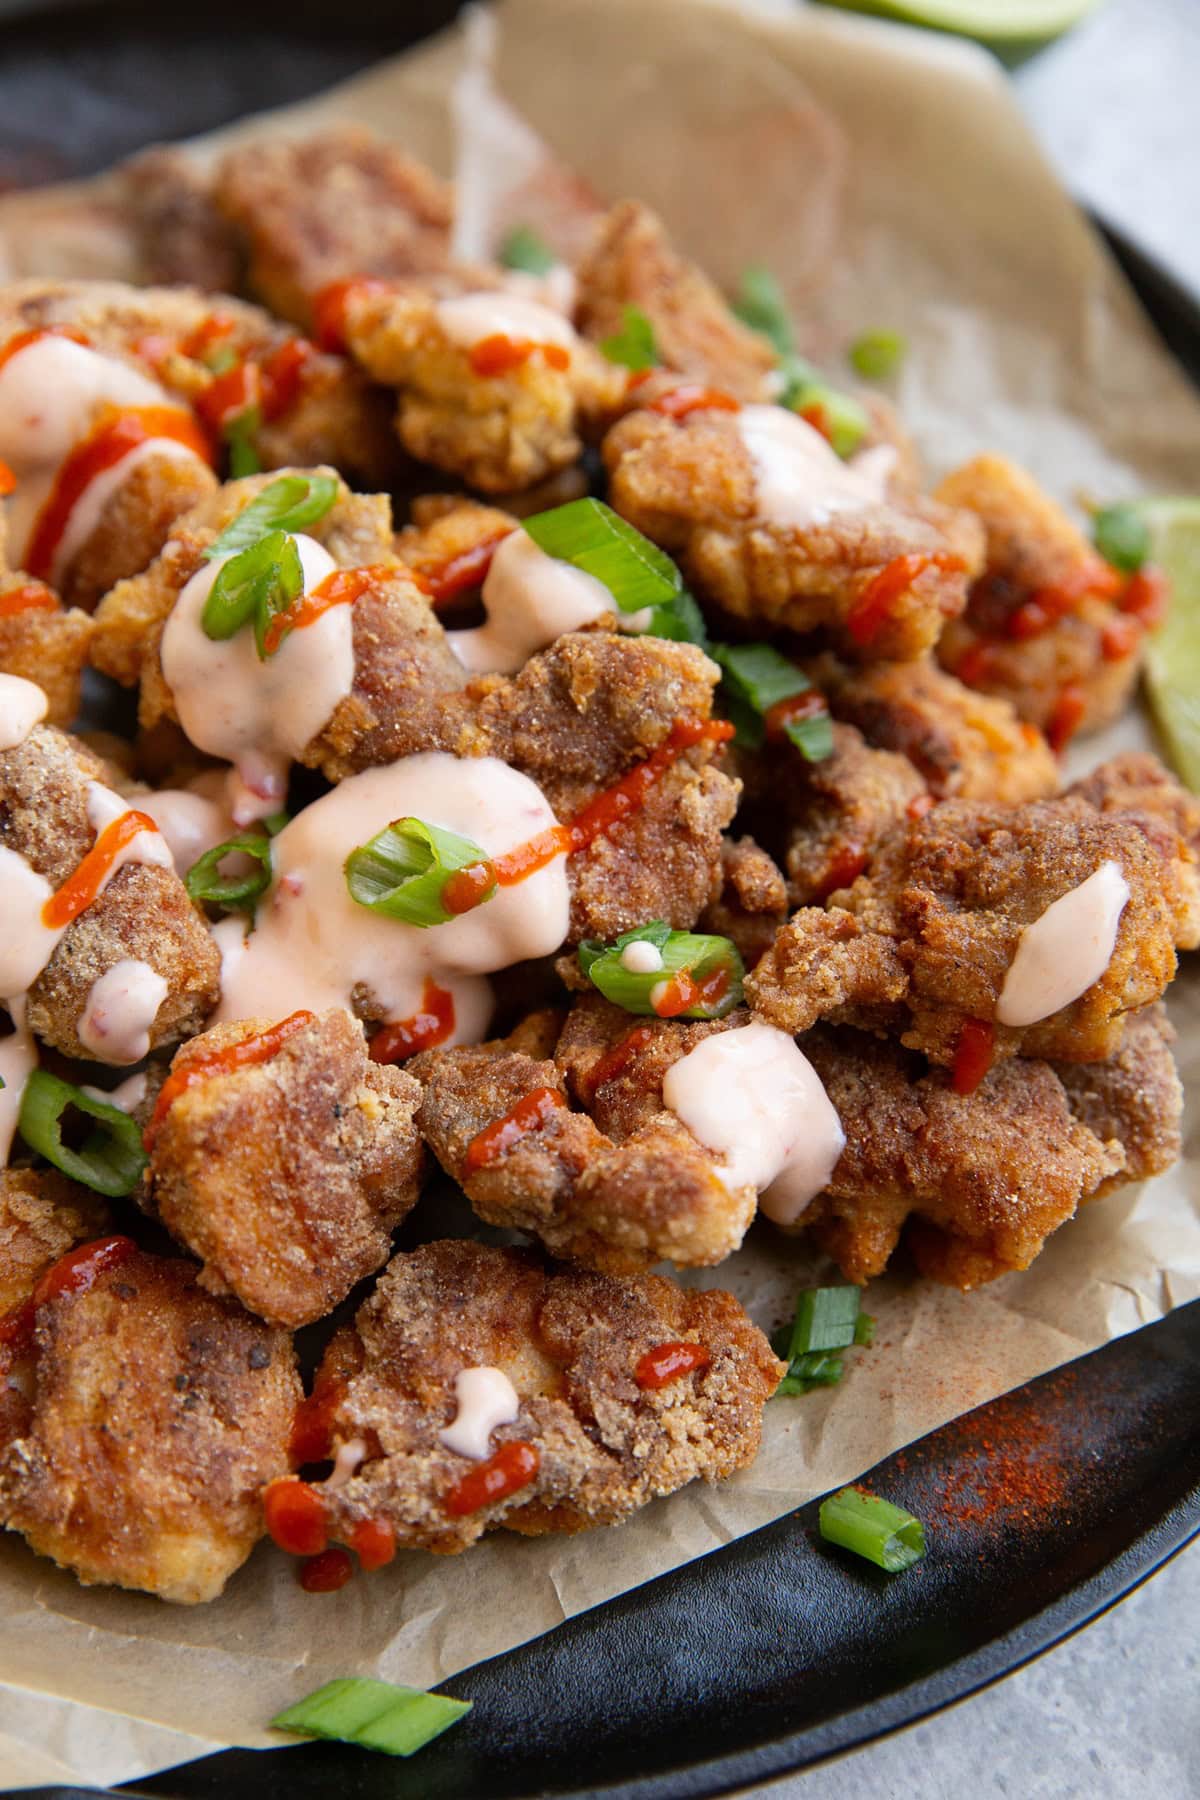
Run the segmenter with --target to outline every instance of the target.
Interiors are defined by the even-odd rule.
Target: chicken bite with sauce
[[[965,614],[949,622],[937,650],[942,664],[970,686],[1010,700],[1020,716],[1041,729],[1057,752],[1077,733],[1095,730],[1117,718],[1129,702],[1140,665],[1145,628],[1160,618],[1164,600],[1158,584],[1147,574],[1126,578],[1100,558],[1070,518],[1026,472],[998,454],[978,457],[946,478],[937,489],[938,500],[976,515],[986,533],[986,562],[972,586]]]
[[[302,1393],[289,1337],[199,1289],[191,1264],[148,1255],[119,1236],[80,1247],[44,1275],[30,1306],[7,1316],[0,1352],[6,1378],[0,1470],[0,1524],[23,1535],[33,1550],[72,1570],[84,1585],[100,1583],[140,1589],[186,1605],[214,1599],[263,1534],[260,1489],[287,1471],[289,1434]]]
[[[109,1210],[101,1197],[50,1168],[9,1168],[0,1172],[0,1315],[12,1311],[32,1294],[40,1277],[74,1246],[99,1236],[109,1226]]]
[[[828,909],[804,908],[781,931],[773,948],[747,979],[747,993],[764,1016],[785,1031],[805,1031],[820,1018],[900,1034],[902,1043],[953,1069],[960,1091],[970,1092],[994,1059],[1018,1054],[1062,1061],[1100,1062],[1119,1050],[1128,1014],[1159,999],[1176,970],[1177,910],[1169,898],[1194,871],[1193,853],[1175,833],[1161,833],[1153,844],[1133,813],[1101,813],[1080,799],[1059,799],[1012,808],[946,801],[887,840],[867,875],[832,896]]]
[[[137,1062],[155,1047],[176,1042],[198,1030],[218,994],[219,954],[205,924],[174,870],[169,851],[152,820],[131,807],[108,787],[106,766],[81,743],[52,727],[34,725],[20,743],[0,753],[0,915],[4,920],[4,941],[0,948],[0,989],[11,996],[27,993],[27,1023],[37,1038],[70,1056],[120,1065]]]
[[[251,1020],[213,1027],[177,1052],[147,1132],[153,1204],[166,1227],[202,1261],[199,1284],[215,1294],[232,1293],[252,1312],[274,1324],[296,1328],[326,1315],[362,1279],[388,1260],[391,1232],[416,1201],[424,1153],[412,1118],[421,1093],[411,1075],[369,1060],[362,1025],[345,1011],[333,1009],[321,1017],[302,1013],[282,1023]]]
[[[863,1283],[883,1272],[903,1233],[923,1275],[967,1290],[1032,1262],[1048,1237],[1084,1203],[1112,1189],[1169,1168],[1179,1155],[1182,1094],[1169,1045],[1173,1035],[1160,1008],[1151,1008],[1130,1020],[1123,1045],[1111,1063],[1057,1066],[1023,1057],[1001,1063],[969,1095],[957,1094],[945,1070],[924,1070],[920,1057],[847,1028],[817,1028],[802,1043],[841,1119],[847,1143],[825,1191],[797,1221],[852,1281]]]
[[[752,967],[770,947],[788,912],[788,889],[783,875],[770,855],[750,836],[723,839],[721,854],[721,890],[700,915],[698,931],[729,939],[736,947],[745,967]]]
[[[682,1290],[656,1274],[624,1279],[551,1268],[529,1252],[444,1240],[395,1258],[354,1321],[333,1339],[296,1435],[301,1456],[336,1458],[334,1475],[327,1482],[276,1481],[263,1496],[268,1527],[281,1548],[305,1551],[332,1539],[356,1549],[364,1567],[378,1567],[403,1547],[457,1554],[496,1526],[531,1536],[619,1523],[641,1506],[698,1478],[716,1481],[751,1463],[759,1445],[763,1407],[784,1370],[734,1297],[720,1290]]]
[[[43,582],[30,580],[23,572],[0,572],[0,673],[32,681],[42,688],[47,698],[46,722],[68,727],[78,714],[83,667],[87,661],[94,628],[93,619],[78,608],[64,608],[55,593]]]
[[[683,409],[670,392],[646,409],[630,413],[608,432],[603,447],[614,508],[663,548],[676,555],[697,592],[736,617],[801,632],[825,629],[840,652],[855,658],[911,659],[929,650],[946,620],[963,609],[969,581],[982,567],[982,531],[974,518],[937,501],[892,491],[889,480],[896,454],[887,447],[871,449],[844,463],[815,428],[781,406],[739,406],[732,397],[705,392]]]

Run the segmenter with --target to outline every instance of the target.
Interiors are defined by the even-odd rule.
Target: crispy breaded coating
[[[91,609],[121,579],[146,568],[159,553],[177,519],[210,498],[216,485],[210,470],[194,458],[181,459],[167,456],[148,458],[134,468],[103,509],[98,525],[65,572],[62,583],[64,601]]]
[[[855,510],[825,514],[815,505],[813,523],[782,525],[760,512],[754,461],[740,434],[737,413],[707,408],[675,420],[650,410],[632,412],[612,428],[603,442],[612,505],[630,522],[678,558],[698,592],[735,616],[801,632],[825,628],[840,651],[854,658],[910,659],[926,652],[937,639],[945,619],[962,610],[969,580],[982,567],[982,533],[972,517],[932,500],[895,492]]]
[[[395,535],[395,552],[422,582],[430,585],[434,605],[443,603],[441,589],[449,579],[450,589],[443,602],[449,604],[460,590],[466,594],[478,588],[486,571],[487,552],[518,526],[518,520],[510,513],[458,495],[429,494],[413,500],[411,522]],[[456,570],[463,586],[459,590],[456,580]]]
[[[1129,701],[1140,665],[1143,633],[1137,619],[1116,607],[1125,583],[1098,555],[1068,516],[1025,471],[1000,455],[979,456],[947,477],[936,491],[939,501],[973,512],[986,531],[986,566],[972,588],[965,614],[949,623],[937,651],[942,663],[970,685],[1010,700],[1021,717],[1045,730],[1057,749],[1075,732],[1095,730],[1120,715]]]
[[[391,1526],[397,1544],[456,1554],[498,1525],[527,1535],[580,1530],[623,1520],[639,1507],[696,1479],[718,1480],[751,1463],[759,1445],[763,1406],[784,1370],[734,1297],[721,1290],[682,1290],[656,1274],[624,1279],[548,1268],[532,1253],[444,1240],[395,1258],[355,1320],[332,1343],[322,1373],[334,1403],[330,1415],[333,1444],[362,1447],[366,1457],[347,1481],[319,1486],[331,1536],[350,1542],[367,1520]],[[455,1489],[482,1464],[444,1446],[439,1435],[457,1416],[456,1381],[463,1369],[499,1368],[512,1383],[521,1404],[517,1419],[492,1431],[491,1446],[530,1445],[532,1477],[514,1492],[465,1512],[454,1508]],[[639,1386],[638,1365],[648,1352],[676,1343],[695,1344],[708,1356],[704,1364],[657,1387]]]
[[[249,287],[275,314],[310,329],[313,296],[329,283],[361,276],[397,278],[440,272],[448,265],[453,208],[452,192],[423,165],[361,127],[344,124],[294,141],[276,136],[228,151],[216,169],[213,203],[247,246]]]
[[[1068,1094],[1050,1065],[1022,1057],[1002,1064],[971,1095],[957,1095],[944,1071],[923,1072],[919,1058],[858,1032],[822,1028],[805,1036],[803,1045],[842,1121],[847,1141],[827,1189],[801,1216],[797,1227],[811,1232],[849,1280],[862,1283],[883,1272],[906,1227],[923,1273],[966,1290],[1033,1261],[1050,1234],[1109,1180],[1128,1179],[1122,1146],[1112,1133],[1101,1137],[1074,1116]]]
[[[636,1272],[664,1259],[681,1266],[712,1266],[736,1250],[755,1213],[757,1196],[753,1186],[729,1187],[718,1172],[718,1161],[662,1102],[661,1083],[668,1066],[720,1026],[634,1019],[593,992],[578,999],[552,1058],[539,1059],[507,1040],[422,1053],[408,1065],[425,1089],[418,1114],[419,1129],[447,1172],[463,1187],[476,1213],[487,1222],[533,1233],[551,1253],[615,1275]],[[470,1147],[490,1126],[547,1089],[562,1099],[504,1149],[482,1161]],[[626,1039],[636,1048],[598,1093],[590,1091],[598,1063]],[[589,1111],[572,1111],[564,1098],[568,1078],[573,1097],[584,1100]],[[638,1113],[631,1119],[627,1110],[636,1092]]]
[[[767,761],[776,774],[759,802],[784,824],[789,902],[795,907],[821,903],[833,892],[850,884],[869,867],[880,845],[893,830],[929,806],[926,783],[907,758],[890,750],[870,748],[853,725],[833,724],[834,751],[831,757],[810,764],[790,745],[770,748]]]
[[[270,1061],[210,1077],[181,1093],[171,1104],[153,1140],[149,1173],[157,1212],[172,1234],[201,1260],[200,1285],[217,1294],[232,1293],[252,1312],[274,1324],[297,1328],[328,1314],[356,1283],[387,1261],[391,1232],[416,1201],[424,1153],[413,1120],[421,1089],[410,1074],[369,1061],[362,1024],[336,1008],[294,1033]],[[180,1049],[171,1067],[174,1075],[265,1030],[272,1021],[250,1020],[214,1027]]]
[[[571,346],[537,345],[513,366],[491,373],[477,372],[471,350],[452,340],[440,321],[437,297],[426,287],[395,285],[373,289],[367,285],[351,290],[345,304],[345,340],[349,351],[372,380],[397,391],[396,429],[403,446],[413,457],[457,476],[484,493],[501,494],[524,489],[575,463],[581,453],[580,422],[613,406],[624,392],[626,372],[609,363],[585,341],[577,338]]]
[[[0,672],[34,681],[48,695],[47,722],[61,726],[69,725],[78,713],[82,674],[94,630],[93,619],[77,608],[65,609],[50,589],[20,573],[0,573]],[[21,605],[22,600],[33,600],[33,604]]]
[[[621,332],[626,306],[637,306],[651,322],[659,362],[667,368],[722,388],[743,401],[769,398],[769,379],[778,361],[771,343],[739,321],[710,279],[673,247],[661,221],[650,209],[631,199],[618,202],[601,221],[596,238],[577,270],[577,323],[584,336],[596,342]]]
[[[733,940],[746,967],[752,967],[773,943],[776,932],[788,914],[788,888],[783,876],[771,856],[749,836],[723,840],[721,851],[721,891],[703,911],[697,929]]]
[[[34,1169],[9,1168],[0,1173],[0,1315],[11,1310],[29,1297],[42,1273],[74,1246],[99,1235],[108,1228],[109,1214],[104,1199],[50,1168]]]
[[[993,1026],[993,1056],[1039,1056],[1052,1060],[1094,1062],[1116,1054],[1128,1013],[1159,998],[1176,970],[1172,908],[1164,896],[1175,862],[1189,854],[1177,836],[1157,849],[1130,814],[1102,814],[1078,799],[1061,799],[1008,809],[958,801],[945,802],[886,841],[869,874],[835,895],[831,910],[801,909],[780,933],[773,948],[747,979],[747,994],[770,1022],[788,1031],[803,1031],[819,1019],[902,1029],[902,1042],[942,1064],[953,1064],[968,1020]],[[1118,864],[1130,890],[1107,969],[1076,1000],[1025,1028],[994,1023],[999,998],[1023,930],[1108,861]]]
[[[131,862],[120,868],[97,898],[70,924],[28,993],[28,1027],[48,1045],[86,1061],[96,1055],[81,1042],[77,1032],[93,983],[118,963],[129,959],[145,963],[167,982],[167,991],[149,1031],[151,1048],[175,1042],[197,1031],[218,997],[220,957],[208,928],[173,869]],[[24,857],[55,889],[61,887],[91,849],[97,835],[87,813],[89,783],[105,783],[109,773],[92,751],[53,727],[39,726],[18,746],[0,754],[0,844]]]
[[[1130,1017],[1119,1052],[1103,1063],[1057,1065],[1056,1073],[1066,1091],[1073,1115],[1102,1140],[1119,1142],[1126,1158],[1123,1171],[1102,1184],[1090,1197],[1095,1198],[1126,1182],[1145,1180],[1170,1168],[1182,1154],[1181,1119],[1184,1095],[1171,1048],[1176,1035],[1160,1002]]]
[[[243,258],[237,234],[215,205],[211,181],[186,151],[160,144],[132,158],[121,166],[118,176],[131,213],[144,280],[151,285],[189,285],[212,293],[235,294],[242,288]]]
[[[1187,791],[1153,753],[1129,752],[1108,759],[1066,790],[1067,794],[1085,800],[1104,813],[1119,812],[1136,822],[1162,857],[1164,866],[1164,894],[1172,908],[1175,942],[1181,950],[1200,946],[1200,816],[1200,800]],[[1174,854],[1177,838],[1192,855]]]
[[[130,1246],[129,1254],[99,1274],[89,1289],[63,1293],[39,1306],[32,1356],[24,1368],[30,1391],[17,1432],[0,1452],[0,1523],[23,1534],[33,1550],[73,1570],[82,1583],[116,1584],[190,1605],[215,1598],[263,1534],[259,1489],[288,1469],[287,1441],[301,1390],[289,1337],[248,1316],[235,1302],[215,1299],[199,1290],[191,1264],[150,1256]]]
[[[930,656],[906,662],[847,665],[828,655],[816,660],[810,672],[825,693],[833,714],[858,728],[871,746],[900,753],[913,764],[934,796],[1017,804],[1050,796],[1058,790],[1059,776],[1055,760],[1043,736],[1033,725],[1019,719],[1009,701],[980,693],[940,669]]]

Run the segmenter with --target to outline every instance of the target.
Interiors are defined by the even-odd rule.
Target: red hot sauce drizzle
[[[539,1451],[532,1444],[518,1441],[504,1444],[491,1458],[468,1473],[446,1495],[442,1505],[451,1517],[464,1517],[508,1497],[534,1481],[540,1465]]]
[[[566,1098],[559,1090],[540,1086],[521,1098],[509,1112],[482,1129],[468,1144],[464,1159],[464,1175],[468,1176],[491,1164],[507,1153],[521,1138],[541,1128],[558,1111],[566,1107]]]
[[[43,1273],[30,1296],[0,1318],[0,1344],[19,1350],[31,1346],[38,1311],[41,1306],[63,1294],[77,1294],[89,1291],[102,1275],[120,1266],[137,1253],[137,1244],[125,1235],[112,1235],[77,1246],[56,1261]]]
[[[707,1368],[711,1363],[711,1353],[705,1345],[686,1341],[675,1341],[656,1346],[643,1354],[635,1366],[635,1378],[638,1386],[646,1390],[659,1389],[689,1373]]]
[[[454,1032],[456,1020],[453,995],[427,978],[424,982],[420,1010],[410,1018],[383,1025],[372,1039],[369,1048],[370,1059],[378,1063],[398,1063],[422,1051],[446,1042]]]
[[[153,1114],[144,1134],[144,1148],[150,1152],[163,1122],[174,1101],[183,1093],[211,1078],[261,1064],[273,1059],[291,1037],[314,1021],[315,1015],[310,1010],[300,1009],[267,1030],[192,1059],[173,1069],[160,1091]]]
[[[994,1057],[995,1027],[991,1022],[975,1018],[967,1018],[961,1028],[956,1048],[951,1078],[954,1091],[963,1096],[971,1094],[979,1087],[991,1068]]]

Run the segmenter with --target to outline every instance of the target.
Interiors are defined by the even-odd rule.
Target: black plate
[[[228,1751],[121,1790],[173,1800],[322,1800],[333,1791],[356,1800],[577,1800],[600,1792],[614,1800],[691,1800],[792,1771],[914,1721],[1014,1669],[1115,1603],[1200,1530],[1200,1301],[970,1414],[886,1461],[864,1479],[929,1522],[932,1549],[924,1564],[892,1579],[824,1547],[816,1536],[816,1504],[573,1620],[526,1646],[459,1675],[444,1688],[478,1703],[466,1722],[408,1764],[315,1743],[281,1753]],[[322,4],[256,5],[250,31],[227,0],[209,0],[202,13],[171,17],[156,5],[84,6],[5,25],[0,63],[0,185],[86,173],[157,138],[186,135],[317,90],[432,30],[458,9],[444,0],[387,8],[339,0],[336,44]],[[1168,344],[1200,379],[1200,308],[1138,251],[1108,236]],[[39,1788],[40,1800],[70,1800],[94,1789]],[[991,1505],[1002,1473],[1012,1502]],[[80,105],[78,79],[86,79],[94,104]]]

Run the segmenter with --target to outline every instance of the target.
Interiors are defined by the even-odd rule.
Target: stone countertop
[[[1193,1800],[1200,1792],[1200,1547],[1198,1540],[1122,1603],[1060,1646],[989,1689],[914,1727],[815,1770],[754,1790],[761,1800],[959,1800],[967,1793],[975,1800],[1126,1800],[1131,1791],[1152,1800]],[[1031,124],[1073,192],[1200,296],[1200,0],[1107,0],[1081,28],[1016,69],[1014,85]]]

